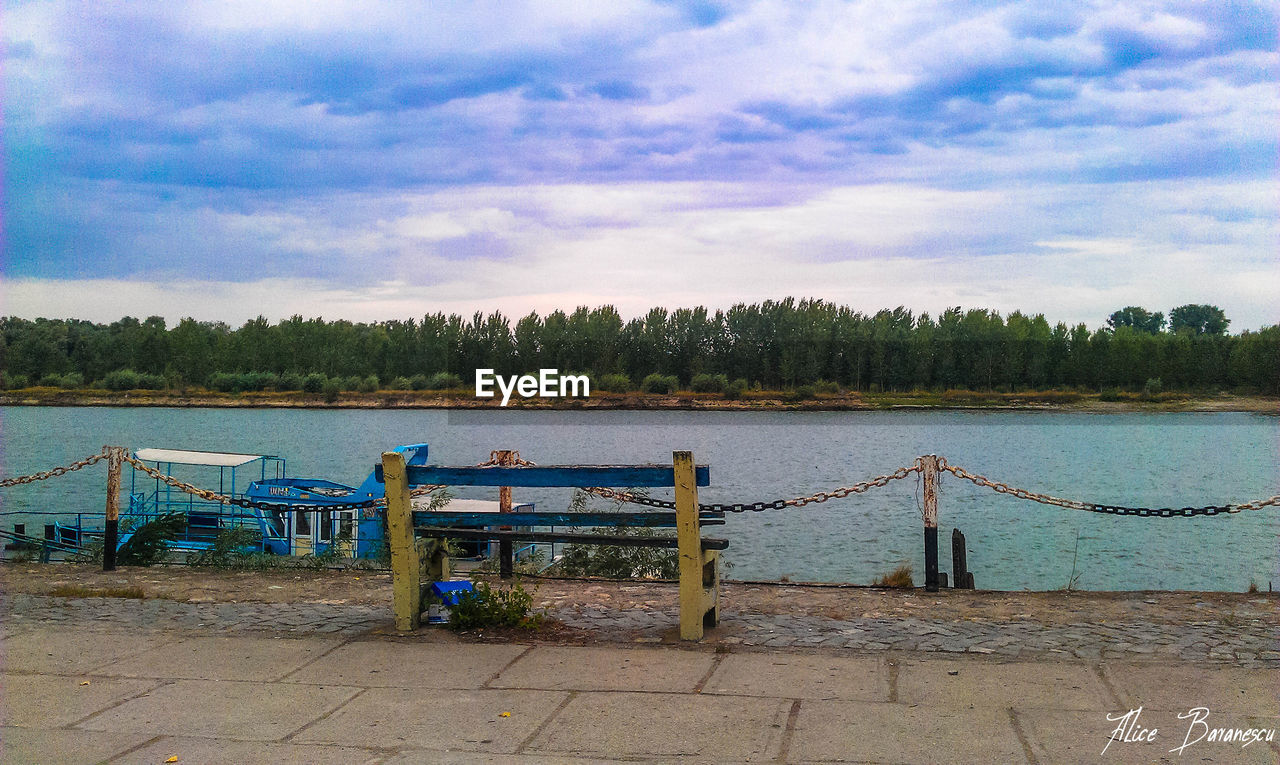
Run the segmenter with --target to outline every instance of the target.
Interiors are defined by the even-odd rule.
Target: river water
[[[848,485],[910,465],[920,454],[936,453],[971,471],[1028,490],[1099,503],[1154,507],[1238,503],[1280,493],[1280,419],[1243,413],[1114,414],[950,411],[858,412],[616,412],[107,408],[0,407],[0,473],[17,476],[73,461],[108,444],[270,454],[288,457],[288,474],[360,483],[386,447],[426,441],[433,464],[468,465],[486,459],[492,449],[509,448],[540,464],[669,463],[673,449],[693,450],[697,462],[711,465],[711,486],[701,490],[701,501],[770,501]],[[950,571],[950,529],[958,526],[968,538],[969,566],[982,589],[1059,589],[1068,585],[1091,590],[1182,589],[1239,591],[1280,581],[1280,508],[1187,519],[1115,517],[1045,506],[994,493],[944,473],[939,506],[941,568]],[[707,534],[730,538],[728,578],[779,579],[865,583],[903,563],[911,564],[919,584],[924,570],[918,480],[915,475],[864,494],[800,508],[734,515]],[[23,516],[37,510],[102,512],[106,469],[94,468],[0,494],[3,527],[26,520],[36,530],[43,521]],[[570,491],[527,490],[515,498],[548,510],[566,507]],[[496,490],[457,489],[454,496],[496,499]]]

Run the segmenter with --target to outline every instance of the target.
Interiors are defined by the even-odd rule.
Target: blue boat
[[[258,532],[257,550],[278,555],[301,556],[332,552],[336,546],[341,558],[369,558],[378,556],[385,540],[382,507],[348,508],[342,506],[373,501],[383,497],[383,486],[372,471],[358,487],[326,479],[286,477],[286,459],[271,455],[147,448],[136,450],[134,457],[153,466],[160,473],[234,499],[245,500],[268,507],[246,507],[203,499],[136,471],[131,471],[128,506],[120,514],[121,529],[133,529],[164,516],[180,514],[185,524],[168,548],[175,551],[196,552],[210,549],[219,533],[234,528],[249,528]],[[85,527],[81,515],[72,523],[53,523],[52,538],[61,547],[70,551],[102,537],[102,528]],[[427,444],[396,446],[410,465],[426,464]],[[133,533],[127,530],[120,534],[119,546],[126,544]],[[209,470],[216,470],[216,490]]]

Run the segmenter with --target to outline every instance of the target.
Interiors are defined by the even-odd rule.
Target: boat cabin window
[[[294,527],[296,536],[311,536],[311,525],[310,520],[311,514],[307,512],[295,511],[294,513],[295,523]]]
[[[318,513],[317,518],[319,527],[318,532],[318,537],[320,541],[329,542],[333,540],[333,528],[334,522],[331,513]]]
[[[286,534],[288,520],[285,511],[278,509],[271,509],[272,517],[270,523],[275,536],[283,538]]]
[[[343,512],[338,514],[339,518],[339,532],[340,536],[346,539],[354,539],[355,522],[354,513],[350,512]]]

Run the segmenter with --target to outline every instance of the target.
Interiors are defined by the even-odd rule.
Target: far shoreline
[[[322,394],[296,392],[218,393],[201,390],[179,391],[120,391],[31,388],[0,393],[0,406],[126,407],[316,409],[413,409],[533,411],[796,411],[809,412],[929,410],[1085,412],[1090,413],[1189,412],[1242,412],[1280,415],[1280,397],[1210,394],[1203,395],[1164,393],[1153,396],[1130,393],[1095,394],[1070,391],[1038,391],[1015,393],[960,391],[936,392],[819,394],[816,398],[801,400],[776,391],[750,392],[740,399],[727,399],[718,394],[693,393],[659,394],[627,393],[597,393],[588,398],[546,399],[513,399],[506,408],[493,399],[476,399],[471,391],[380,391],[368,393],[350,392],[327,398]]]

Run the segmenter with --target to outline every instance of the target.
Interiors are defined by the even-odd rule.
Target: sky
[[[376,320],[500,309],[508,316],[612,303],[628,318],[657,305],[722,307],[790,296],[828,299],[868,313],[898,306],[935,313],[951,306],[1017,310],[1095,327],[1124,305],[1163,311],[1189,302],[1220,305],[1238,332],[1280,322],[1277,5],[1242,2],[708,2],[504,3],[472,2],[9,2],[0,11],[4,161],[0,314],[114,321],[124,315],[240,322],[258,315]]]

